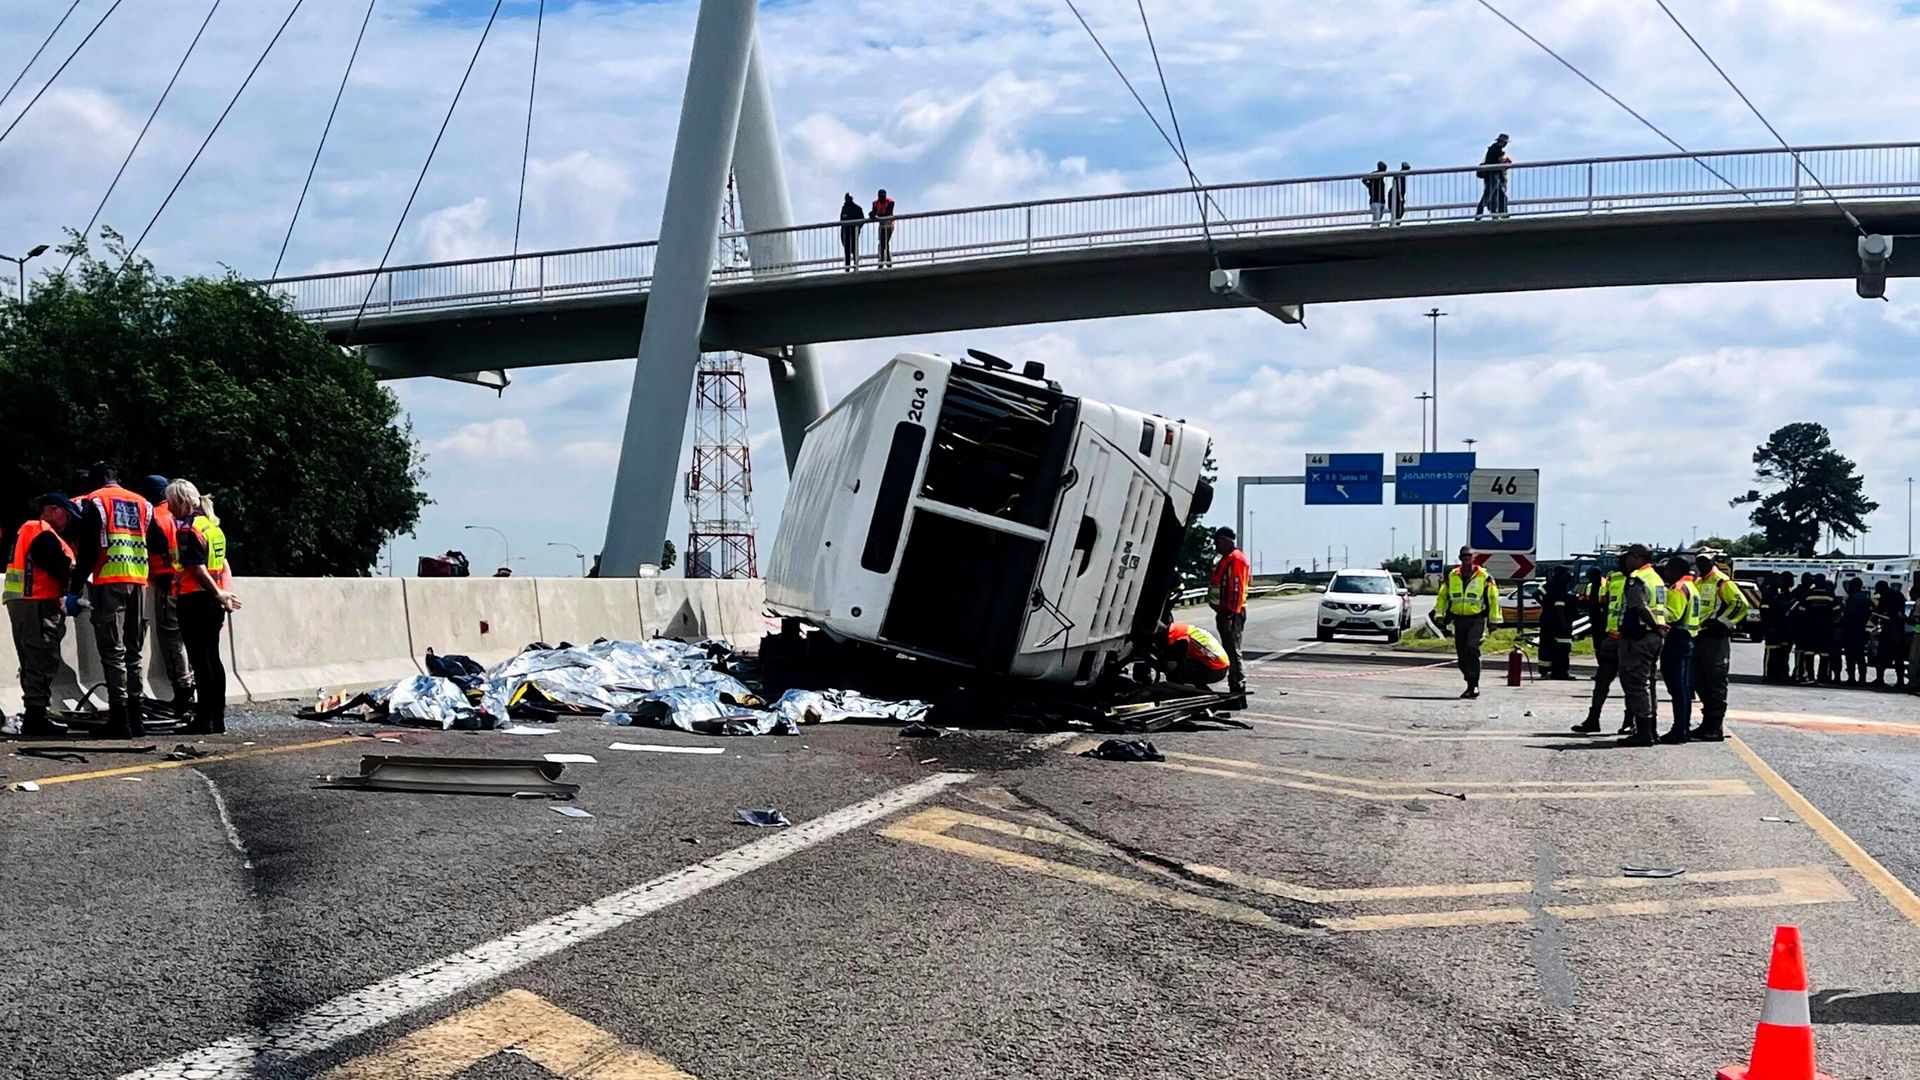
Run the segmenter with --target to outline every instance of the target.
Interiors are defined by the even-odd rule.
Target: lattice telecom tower
[[[690,530],[684,572],[688,578],[749,578],[758,576],[752,504],[752,483],[748,441],[746,381],[743,356],[735,352],[704,354],[699,363],[695,391],[693,461],[685,483]],[[730,173],[722,221],[722,237],[716,260],[723,270],[746,265],[746,254],[737,239],[740,230]]]

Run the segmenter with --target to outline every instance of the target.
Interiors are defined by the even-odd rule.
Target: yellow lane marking
[[[109,769],[63,774],[34,779],[34,783],[44,787],[49,785],[111,778],[261,756],[295,752],[362,741],[359,736],[346,736],[310,741],[282,746],[253,748],[179,761],[160,761]],[[17,790],[18,784],[9,786]]]
[[[1250,907],[1134,879],[1084,868],[953,836],[951,830],[963,827],[1026,841],[1128,861],[1126,855],[1111,846],[1066,833],[943,808],[931,808],[880,830],[883,836],[1217,918],[1291,933],[1300,929]],[[1683,889],[1730,884],[1772,884],[1771,890],[1604,902],[1547,904],[1539,910],[1562,919],[1573,920],[1792,906],[1851,901],[1853,896],[1822,866],[1695,872],[1682,879],[1569,877],[1553,883],[1556,893]],[[1535,892],[1530,881],[1508,881],[1333,889],[1323,889],[1196,864],[1185,864],[1187,873],[1228,886],[1315,906],[1354,903],[1384,903],[1525,895]],[[1456,928],[1525,922],[1534,916],[1525,906],[1315,917],[1314,925],[1332,931],[1367,932],[1422,928]],[[1184,884],[1167,868],[1134,862],[1136,868]]]
[[[1805,822],[1810,826],[1857,872],[1911,922],[1920,927],[1920,896],[1890,872],[1800,793],[1737,736],[1730,736],[1727,742],[1755,773]]]
[[[946,832],[958,824],[1040,843],[1102,854],[1117,855],[1110,847],[1081,840],[1068,834],[934,807],[879,830],[882,836],[948,852],[1039,875],[1102,889],[1125,896],[1232,922],[1290,933],[1302,932],[1257,909],[1143,881],[1040,858],[995,846],[961,839]]]
[[[1728,709],[1727,718],[1745,722],[1845,734],[1873,734],[1893,736],[1920,736],[1920,724],[1904,723],[1834,715]]]
[[[323,1075],[321,1080],[450,1080],[490,1057],[509,1052],[520,1055],[562,1080],[697,1080],[667,1062],[622,1042],[619,1038],[527,991],[515,989],[398,1040],[386,1048],[341,1065]]]
[[[1275,727],[1328,731],[1398,741],[1537,741],[1542,738],[1558,738],[1556,734],[1533,732],[1466,730],[1397,731],[1364,725],[1314,718],[1288,716],[1280,714],[1241,712],[1238,717],[1248,722]]]
[[[1695,797],[1755,795],[1753,789],[1741,779],[1574,781],[1454,781],[1431,777],[1407,781],[1375,780],[1242,760],[1166,751],[1167,761],[1153,764],[1178,771],[1376,801],[1391,801],[1455,791],[1474,799],[1590,799],[1647,796]]]

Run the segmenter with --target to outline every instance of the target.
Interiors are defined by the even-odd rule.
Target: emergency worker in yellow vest
[[[1622,556],[1621,565],[1626,574],[1618,622],[1620,679],[1634,730],[1620,741],[1623,746],[1655,746],[1655,675],[1668,631],[1667,586],[1651,566],[1651,551],[1645,544],[1634,544]]]
[[[1619,639],[1618,615],[1624,591],[1625,573],[1617,569],[1592,580],[1589,591],[1589,633],[1595,644],[1596,672],[1588,716],[1583,722],[1571,729],[1574,734],[1598,734],[1602,728],[1601,714],[1619,672]],[[1632,722],[1629,715],[1619,731],[1623,735],[1631,731]]]
[[[1433,613],[1436,622],[1444,629],[1451,624],[1458,666],[1466,683],[1462,698],[1477,698],[1481,672],[1481,649],[1488,624],[1498,626],[1502,618],[1498,590],[1490,575],[1474,561],[1471,549],[1463,546],[1459,551],[1460,564],[1449,571],[1440,588]]]
[[[153,509],[146,499],[119,484],[116,466],[101,461],[89,468],[90,492],[80,500],[82,517],[73,538],[78,561],[91,580],[88,592],[93,627],[108,695],[109,725],[103,735],[117,738],[140,737],[143,731],[143,651],[147,630],[146,608],[149,577],[149,533],[153,526]]]
[[[79,516],[79,509],[61,493],[50,493],[35,500],[38,516],[23,523],[17,533],[5,574],[4,598],[19,666],[19,677],[24,708],[21,735],[64,735],[67,729],[49,716],[53,681],[60,669],[59,648],[65,634],[67,614],[78,611],[78,598],[70,592],[79,585],[72,548],[62,534]]]
[[[204,497],[190,481],[177,478],[166,487],[166,500],[178,524],[176,533],[181,571],[176,575],[181,630],[187,655],[193,669],[197,692],[192,723],[184,731],[197,734],[221,734],[225,733],[226,673],[220,653],[220,640],[226,614],[242,606],[230,590],[231,578],[227,555],[227,541],[209,497]]]
[[[1715,741],[1725,739],[1722,727],[1727,709],[1731,642],[1734,628],[1749,616],[1751,605],[1738,586],[1724,570],[1703,555],[1695,559],[1696,580],[1703,604],[1701,625],[1696,637],[1692,668],[1692,681],[1701,703],[1700,725],[1691,732],[1692,739]]]
[[[1673,719],[1669,731],[1659,737],[1662,744],[1680,744],[1688,742],[1694,692],[1691,677],[1694,642],[1704,616],[1705,603],[1701,592],[1685,558],[1675,555],[1663,561],[1659,573],[1667,587],[1666,608],[1668,631],[1660,657],[1660,674],[1667,691]]]
[[[179,624],[175,578],[179,568],[176,535],[178,525],[164,499],[169,478],[150,474],[136,485],[139,494],[152,504],[154,527],[150,534],[149,553],[149,586],[153,607],[153,624],[161,667],[173,696],[165,710],[183,719],[191,714],[195,682],[185,651]]]

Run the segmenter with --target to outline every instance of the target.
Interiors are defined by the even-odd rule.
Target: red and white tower
[[[758,576],[752,504],[752,480],[748,441],[746,379],[743,356],[735,352],[704,354],[699,363],[695,388],[693,458],[686,480],[686,499],[690,528],[684,571],[687,578],[749,578]],[[722,272],[747,265],[746,253],[741,242],[732,178],[729,174],[717,260]]]

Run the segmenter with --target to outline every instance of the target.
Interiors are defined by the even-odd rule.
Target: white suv
[[[1385,633],[1389,644],[1398,642],[1406,625],[1405,613],[1410,608],[1406,590],[1395,582],[1393,574],[1385,570],[1349,570],[1338,571],[1327,586],[1319,590],[1323,593],[1318,606],[1317,639],[1330,642],[1336,632]]]

